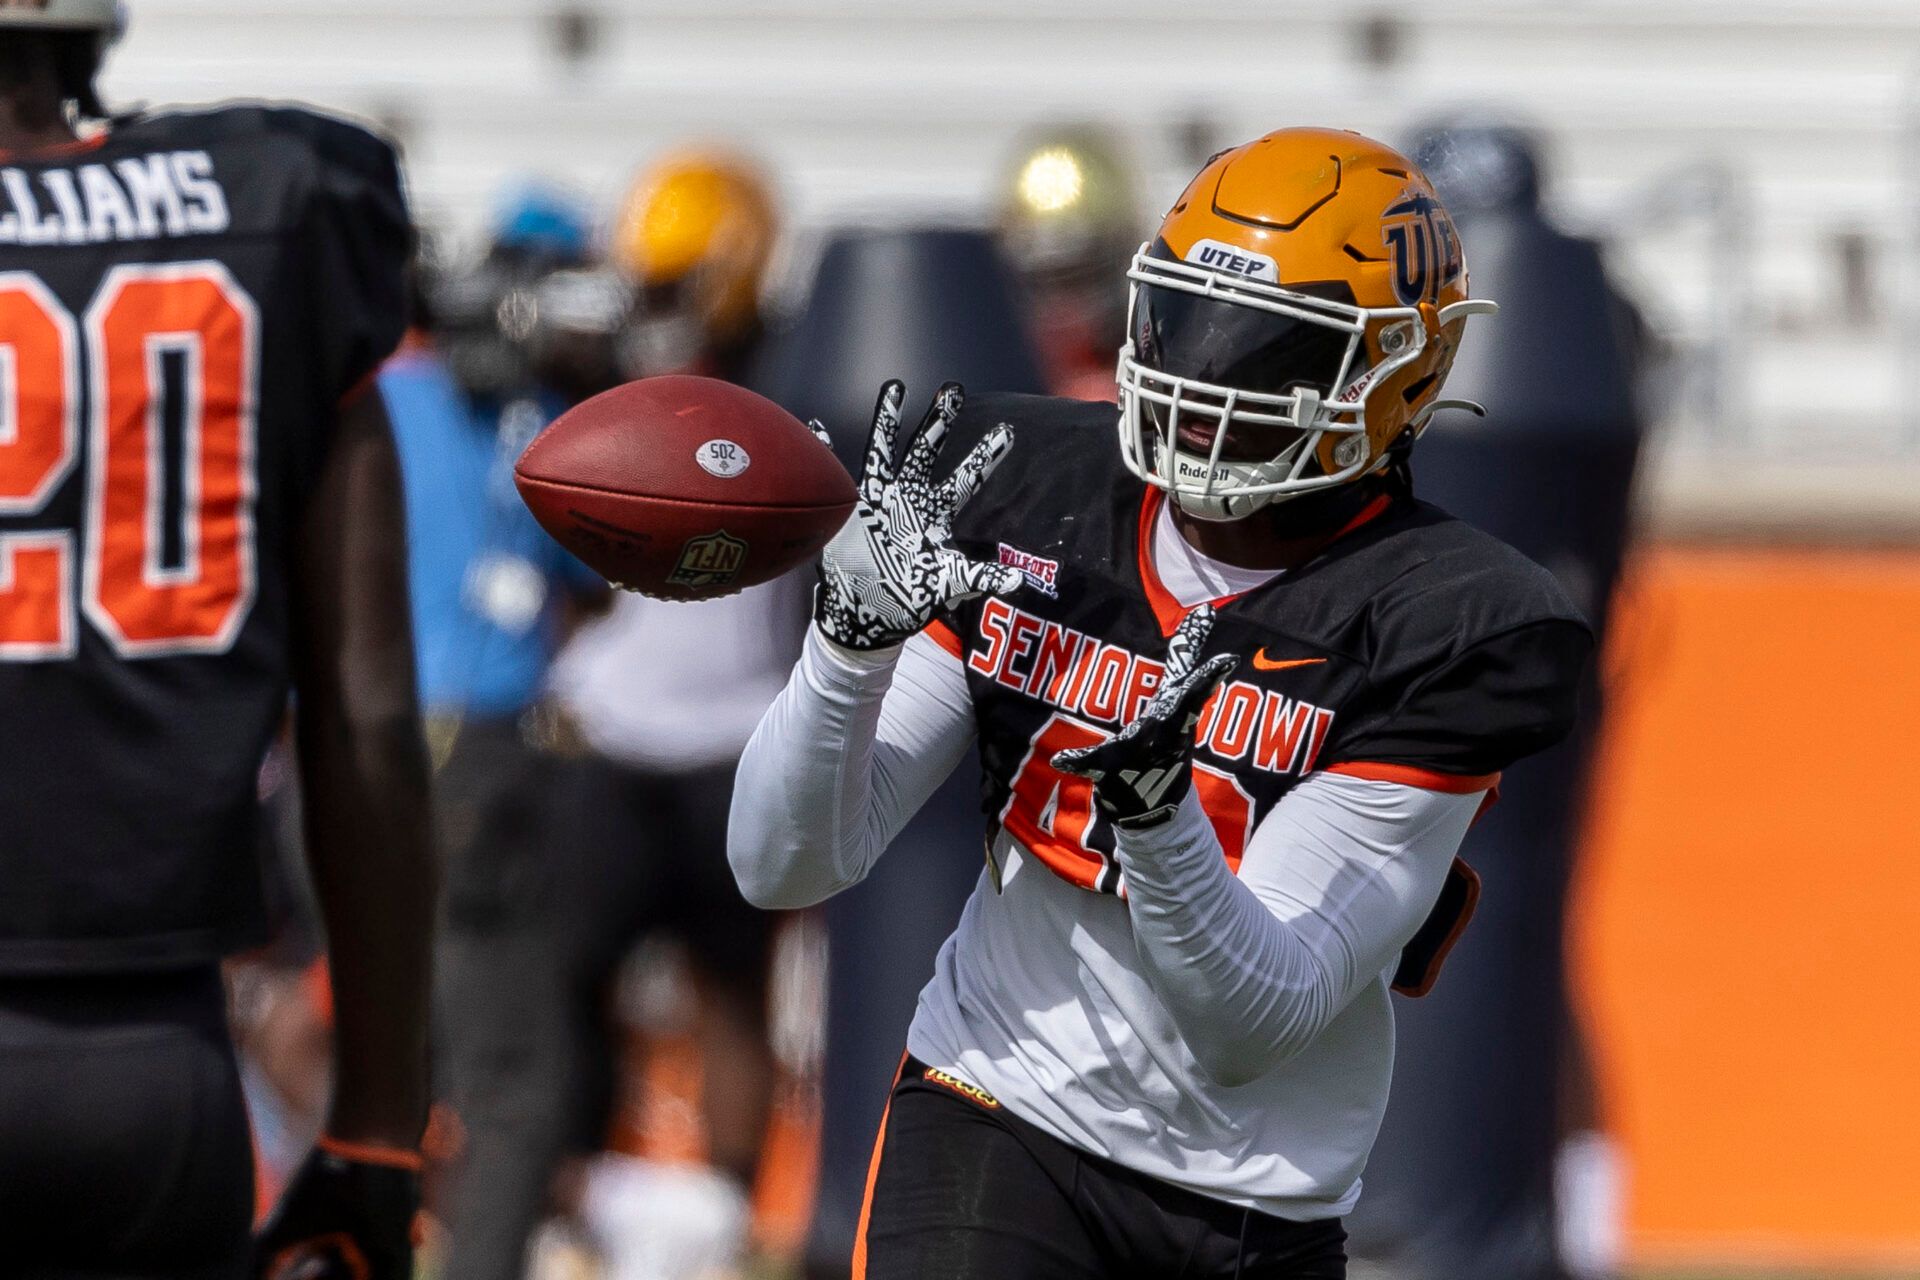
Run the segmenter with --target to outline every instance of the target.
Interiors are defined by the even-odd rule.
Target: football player
[[[1112,354],[1125,329],[1126,297],[1112,285],[1116,274],[1125,270],[1145,226],[1138,211],[1131,165],[1120,141],[1097,127],[1077,126],[1053,130],[1033,140],[1017,157],[999,204],[997,231],[1003,249],[1025,286],[1028,322],[1047,373],[1049,390],[1070,398],[1109,400],[1113,398]]]
[[[1471,298],[1454,228],[1423,175],[1400,154],[1353,133],[1294,128],[1216,155],[1132,261],[1128,339],[1118,360],[1119,406],[1052,399],[940,396],[900,450],[901,386],[883,389],[854,516],[826,550],[806,652],[745,754],[731,817],[729,858],[750,900],[799,908],[854,884],[959,757],[976,743],[987,777],[987,867],[921,998],[872,1166],[854,1270],[865,1277],[1344,1276],[1343,1227],[1385,1104],[1394,1033],[1389,991],[1424,992],[1471,908],[1477,884],[1454,854],[1506,766],[1568,731],[1589,630],[1544,569],[1415,497],[1408,451],[1437,408],[1466,320],[1493,307]],[[935,462],[954,437],[972,446],[944,480]],[[986,484],[1019,432],[1017,460]]]
[[[742,382],[761,343],[765,324],[761,295],[780,229],[771,184],[751,160],[719,149],[688,149],[653,163],[630,188],[615,218],[609,249],[611,262],[631,280],[637,293],[628,362],[635,377],[688,372]]]
[[[116,19],[115,0],[8,0],[0,5],[0,743],[0,1211],[9,1275],[189,1276],[407,1276],[425,1098],[426,977],[432,881],[427,842],[425,756],[415,710],[398,474],[386,419],[368,378],[402,334],[411,230],[393,149],[359,128],[300,110],[251,106],[107,118],[93,82]],[[330,937],[338,1040],[329,1126],[249,1261],[252,1186],[247,1122],[224,1018],[220,957],[263,940],[251,828],[260,762],[294,693],[311,865]]]

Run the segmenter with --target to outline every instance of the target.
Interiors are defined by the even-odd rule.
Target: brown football
[[[554,538],[614,584],[666,599],[690,600],[722,596],[772,579],[815,556],[850,514],[856,497],[852,480],[830,450],[793,416],[764,397],[720,380],[673,374],[633,382],[595,396],[559,417],[529,444],[516,465],[515,482],[527,507]]]

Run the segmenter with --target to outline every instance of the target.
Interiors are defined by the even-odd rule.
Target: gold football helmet
[[[758,169],[740,157],[703,149],[674,154],[656,163],[635,182],[616,217],[609,257],[637,286],[644,372],[666,372],[686,365],[706,351],[733,346],[750,336],[759,322],[760,292],[778,233],[775,203]]]
[[[1424,175],[1398,152],[1353,132],[1302,128],[1278,131],[1213,157],[1191,183],[1132,262],[1128,337],[1118,364],[1123,457],[1135,475],[1169,492],[1184,511],[1207,520],[1239,519],[1272,502],[1346,483],[1378,469],[1393,445],[1419,434],[1437,408],[1478,406],[1438,398],[1469,316],[1494,313],[1494,303],[1469,298],[1465,261],[1452,223]]]

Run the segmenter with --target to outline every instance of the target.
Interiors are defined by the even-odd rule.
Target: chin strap
[[[1424,431],[1435,413],[1444,409],[1454,409],[1465,410],[1483,419],[1488,415],[1484,406],[1477,402],[1463,399],[1437,399],[1426,406],[1409,422],[1408,428],[1416,437]]]

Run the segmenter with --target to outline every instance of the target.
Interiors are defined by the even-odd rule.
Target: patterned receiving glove
[[[895,454],[905,386],[896,380],[885,383],[878,401],[853,514],[824,549],[815,604],[815,620],[826,637],[848,649],[869,650],[900,643],[923,628],[937,610],[983,592],[1009,595],[1023,580],[1019,570],[969,559],[948,545],[953,519],[1012,447],[1013,429],[1001,423],[982,439],[944,482],[935,483],[932,470],[964,399],[959,384],[943,385],[916,432],[896,475]],[[812,422],[815,433],[825,440],[824,428]]]
[[[1137,718],[1101,744],[1056,752],[1051,763],[1056,770],[1093,779],[1095,800],[1104,816],[1118,828],[1135,829],[1158,825],[1171,817],[1190,788],[1195,726],[1215,688],[1235,670],[1240,660],[1231,654],[1217,655],[1194,667],[1215,619],[1212,606],[1203,604],[1187,614],[1171,638],[1165,673],[1156,692]]]

